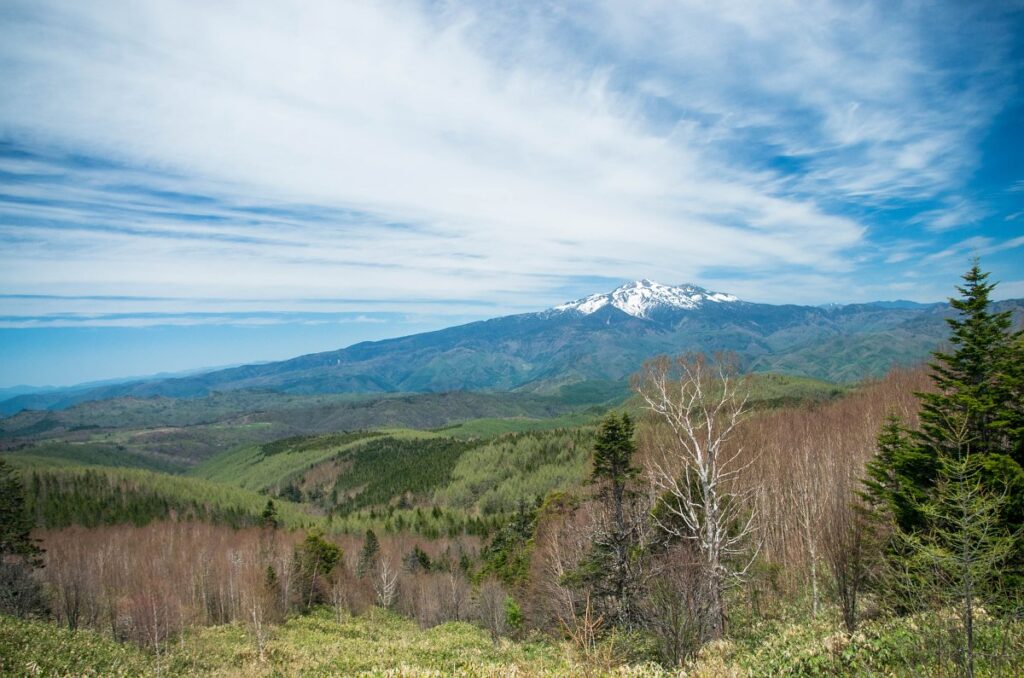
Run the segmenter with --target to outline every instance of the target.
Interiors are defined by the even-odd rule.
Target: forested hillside
[[[521,674],[750,675],[1014,675],[1024,654],[1024,628],[1020,620],[1024,483],[1024,339],[1009,314],[993,309],[985,274],[974,267],[958,291],[949,347],[926,366],[892,369],[884,378],[843,386],[772,375],[748,375],[730,355],[663,357],[649,361],[633,380],[632,396],[612,406],[558,410],[557,416],[472,419],[423,428],[353,428],[242,440],[193,464],[192,453],[129,447],[139,429],[88,430],[81,437],[22,438],[20,451],[0,456],[5,518],[0,666],[8,673],[35,661],[43,670],[304,675],[310,672],[383,671],[406,665],[411,673]],[[93,435],[129,443],[105,447]],[[408,398],[413,409],[435,396]]]

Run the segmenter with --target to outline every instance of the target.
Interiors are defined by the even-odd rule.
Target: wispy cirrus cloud
[[[752,164],[783,156],[802,170],[783,174],[784,182],[813,194],[826,190],[862,200],[931,198],[961,184],[965,168],[977,161],[976,137],[1006,103],[1014,68],[1006,68],[1013,42],[1012,27],[998,21],[998,15],[940,4],[926,12],[913,3],[789,2],[776,3],[652,1],[635,6],[611,1],[600,4],[603,9],[588,15],[587,25],[659,81],[662,96],[685,114],[699,137],[720,145],[729,162],[744,159],[734,145],[749,144]]]
[[[937,209],[922,212],[911,220],[915,223],[920,224],[932,231],[945,231],[975,224],[986,216],[985,212],[964,200],[951,202]]]
[[[1014,249],[1024,247],[1024,235],[998,242],[990,238],[982,236],[975,236],[956,243],[927,257],[928,260],[933,261],[958,256],[983,256]]]
[[[953,261],[969,237],[984,238],[990,250],[1009,236],[983,231],[991,211],[964,183],[981,162],[980,139],[1015,96],[1018,7],[997,3],[947,4],[814,2],[468,3],[307,3],[298,9],[267,2],[85,3],[39,0],[0,7],[0,61],[6,95],[0,99],[0,285],[7,294],[52,296],[48,301],[0,301],[20,313],[145,311],[143,298],[179,298],[171,312],[304,311],[313,300],[359,299],[363,306],[334,302],[337,313],[369,308],[443,313],[444,304],[485,315],[540,308],[589,291],[594,277],[704,281],[761,301],[858,300],[926,259]],[[918,296],[934,296],[937,287],[921,286]]]
[[[139,311],[135,312],[101,313],[77,313],[59,312],[35,316],[23,315],[0,315],[0,329],[44,329],[93,327],[116,328],[138,328],[158,326],[182,327],[211,325],[218,326],[250,327],[276,325],[326,325],[401,324],[415,321],[402,314],[390,313],[363,314],[359,313],[241,311],[225,313]]]

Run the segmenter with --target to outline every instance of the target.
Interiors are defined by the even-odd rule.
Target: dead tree
[[[390,558],[385,557],[380,560],[378,567],[377,575],[374,582],[374,587],[379,606],[386,609],[390,608],[394,602],[397,593],[398,583],[398,569],[392,566]]]
[[[469,584],[465,576],[458,569],[454,569],[444,577],[444,587],[446,594],[444,601],[444,614],[447,619],[461,622],[465,616],[465,610],[468,604],[469,596]]]
[[[734,490],[736,480],[750,464],[740,464],[742,449],[726,451],[725,444],[746,411],[746,396],[739,392],[739,382],[733,362],[725,357],[712,361],[698,356],[664,357],[648,362],[635,383],[636,390],[655,417],[657,429],[652,437],[653,447],[646,460],[647,477],[658,496],[652,519],[669,537],[689,541],[695,546],[707,597],[706,637],[719,638],[724,633],[726,613],[724,594],[728,587],[741,581],[754,558],[750,550],[754,513],[746,511],[747,496],[755,489],[749,484],[743,492]]]

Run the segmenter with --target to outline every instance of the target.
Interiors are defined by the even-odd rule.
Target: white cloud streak
[[[868,226],[834,208],[837,199],[882,203],[898,198],[933,198],[957,190],[957,170],[973,161],[970,139],[999,109],[988,78],[957,93],[942,84],[955,74],[934,67],[918,10],[841,3],[615,3],[562,10],[448,4],[441,11],[411,2],[369,3],[309,2],[297,8],[274,2],[34,2],[7,2],[0,43],[5,96],[0,97],[0,135],[115,160],[124,166],[55,169],[31,160],[5,159],[7,171],[25,176],[60,174],[59,204],[47,204],[54,190],[25,179],[4,188],[23,202],[6,212],[0,282],[5,293],[170,295],[187,298],[287,300],[342,297],[374,301],[455,299],[491,303],[493,309],[550,305],[556,287],[577,276],[650,277],[672,282],[713,277],[711,267],[785,277],[822,290],[819,282],[854,273],[869,236]],[[798,174],[783,172],[736,150],[752,139],[806,165]],[[214,197],[210,205],[140,197],[117,187],[138,185]],[[314,207],[328,216],[239,217],[239,205]],[[745,275],[718,285],[738,291]],[[113,200],[115,212],[98,209]]]
[[[996,242],[991,238],[983,236],[975,236],[954,244],[942,250],[927,257],[928,261],[933,261],[958,256],[980,256],[989,255],[1004,251],[1018,248],[1024,246],[1024,236],[1015,237],[1001,242]]]

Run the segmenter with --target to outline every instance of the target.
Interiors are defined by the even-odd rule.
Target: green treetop
[[[594,448],[592,480],[596,482],[607,481],[612,485],[614,494],[618,497],[621,493],[626,481],[637,474],[637,469],[632,466],[632,457],[637,449],[633,440],[634,426],[628,414],[624,413],[619,417],[612,413],[605,417],[600,426]]]

